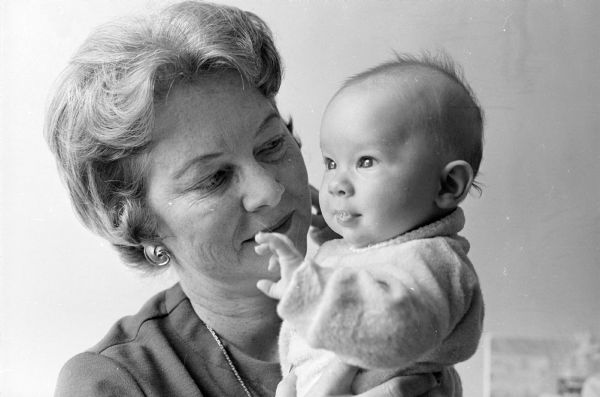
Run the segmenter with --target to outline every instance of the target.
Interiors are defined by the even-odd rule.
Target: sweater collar
[[[385,241],[359,248],[350,247],[350,250],[354,252],[362,252],[387,246],[399,244],[418,239],[423,239],[441,236],[448,236],[455,235],[463,229],[465,222],[464,211],[459,207],[446,216],[436,221],[390,239]]]

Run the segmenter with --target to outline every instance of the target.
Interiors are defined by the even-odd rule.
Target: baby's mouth
[[[348,211],[344,210],[339,210],[334,212],[334,216],[338,222],[347,222],[359,216],[358,214],[354,214]]]

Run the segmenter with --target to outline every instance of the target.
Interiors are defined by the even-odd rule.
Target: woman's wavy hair
[[[87,227],[109,241],[118,251],[126,264],[146,270],[156,269],[145,260],[142,244],[159,242],[155,217],[146,205],[145,174],[153,127],[155,103],[164,97],[175,83],[192,83],[201,76],[227,70],[237,71],[245,81],[257,88],[266,97],[273,98],[279,89],[282,76],[282,65],[269,28],[257,15],[232,7],[203,2],[187,1],[166,8],[155,16],[120,20],[100,27],[91,34],[75,54],[61,76],[50,102],[45,123],[45,136],[58,164],[59,171],[67,187],[77,214]]]

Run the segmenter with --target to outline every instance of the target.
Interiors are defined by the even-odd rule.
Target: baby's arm
[[[311,346],[331,350],[348,363],[366,368],[404,368],[419,360],[434,361],[441,365],[450,365],[468,358],[476,349],[481,331],[481,323],[483,307],[477,277],[468,259],[456,260],[457,256],[442,239],[427,242],[422,251],[388,250],[375,257],[371,254],[328,258],[327,269],[307,261],[292,275],[291,283],[278,306],[278,312]],[[441,262],[438,257],[440,250],[445,251],[452,263]]]
[[[256,235],[255,240],[257,243],[255,250],[259,255],[271,254],[269,261],[269,271],[275,271],[279,266],[281,276],[280,280],[276,282],[264,279],[258,281],[257,285],[258,289],[268,296],[274,299],[281,299],[285,290],[289,284],[292,274],[301,264],[303,260],[303,256],[299,253],[289,238],[283,234],[275,233],[265,233],[261,232]]]

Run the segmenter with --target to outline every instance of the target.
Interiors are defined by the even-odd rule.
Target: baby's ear
[[[456,160],[447,164],[443,169],[440,182],[440,190],[435,201],[438,207],[442,209],[451,209],[457,207],[460,202],[465,198],[472,184],[474,176],[472,168],[470,164],[463,160]]]

